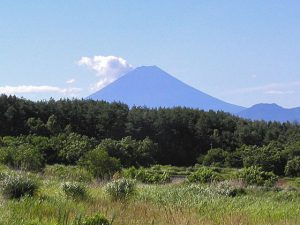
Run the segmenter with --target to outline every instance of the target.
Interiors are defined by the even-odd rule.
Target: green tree
[[[66,164],[76,164],[77,161],[89,151],[93,149],[95,145],[95,141],[94,140],[82,135],[74,133],[70,134],[66,136],[64,135],[60,135],[59,139],[63,139],[59,146],[56,147],[60,148],[59,150],[59,157],[62,162]]]
[[[46,126],[40,118],[29,118],[26,123],[27,128],[28,126],[29,132],[30,134],[45,135],[47,135],[47,130]]]
[[[57,117],[55,115],[51,115],[48,119],[47,124],[46,122],[46,126],[49,131],[52,135],[56,135],[60,133],[61,132],[61,128],[57,120]]]
[[[99,146],[93,150],[89,152],[81,158],[79,164],[84,167],[89,171],[97,178],[102,178],[111,177],[115,172],[120,170],[121,166],[120,161],[114,157],[110,157],[108,153],[103,149]]]
[[[284,169],[286,162],[286,161],[282,155],[282,146],[281,146],[277,144],[279,143],[273,142],[269,144],[270,145],[260,147],[252,146],[245,146],[243,151],[242,153],[243,157],[243,161],[244,167],[256,166],[260,167],[265,171],[271,171],[278,175],[280,175],[284,174]]]
[[[215,166],[224,166],[226,158],[227,158],[228,154],[228,152],[224,151],[225,150],[219,148],[215,148],[208,151],[206,155],[204,156],[203,161],[203,165],[208,166],[212,165]]]
[[[120,159],[121,164],[125,167],[136,166],[148,166],[154,163],[154,157],[157,151],[157,144],[153,143],[148,137],[141,141],[134,140],[129,136],[124,138],[119,141],[110,139],[105,139],[100,143],[99,147],[107,151],[110,156]]]
[[[288,161],[285,168],[285,174],[286,176],[295,177],[299,177],[300,175],[300,157],[298,156]]]

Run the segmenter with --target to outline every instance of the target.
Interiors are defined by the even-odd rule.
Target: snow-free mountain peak
[[[156,66],[141,66],[129,72],[114,82],[88,97],[89,99],[100,100],[104,100],[109,102],[118,101],[128,104],[130,106],[146,106],[151,108],[162,107],[173,107],[178,106],[196,108],[206,110],[220,110],[232,113],[236,113],[245,109],[244,107],[239,106],[225,102],[204,93],[184,83],[162,70]]]
[[[258,120],[275,121],[284,122],[288,121],[292,122],[296,121],[300,122],[300,107],[296,108],[292,108],[288,109],[289,108],[284,108],[274,103],[272,104],[261,103],[263,104],[257,104],[253,106],[238,113],[239,116],[245,118],[253,120]]]

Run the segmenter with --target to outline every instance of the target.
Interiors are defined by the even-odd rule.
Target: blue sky
[[[152,1],[140,0],[74,0],[70,1],[50,0],[33,0],[19,1],[3,0],[0,4],[0,92],[11,93],[35,100],[53,97],[85,97],[97,89],[118,78],[121,73],[142,65],[156,65],[188,84],[209,94],[232,103],[247,106],[262,102],[272,103],[274,102],[286,107],[300,106],[300,1],[258,0],[220,0],[216,1],[186,0]]]

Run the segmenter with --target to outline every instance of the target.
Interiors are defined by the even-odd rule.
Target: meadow
[[[73,174],[55,170],[48,166],[43,173],[26,173],[26,175],[38,181],[39,187],[35,195],[22,197],[17,199],[9,199],[2,195],[0,199],[0,224],[23,225],[45,224],[57,225],[80,224],[86,218],[100,213],[107,218],[112,225],[131,224],[159,224],[163,225],[167,224],[182,225],[204,224],[213,225],[230,224],[234,225],[241,224],[300,224],[300,178],[280,178],[273,187],[258,186],[252,185],[246,186],[239,180],[235,178],[236,169],[215,169],[223,179],[219,181],[204,183],[189,183],[184,178],[161,184],[147,184],[137,181],[134,193],[125,199],[112,199],[106,190],[107,182],[92,179],[86,174],[78,171]],[[63,183],[79,181],[86,187],[86,197],[78,198],[67,195],[63,188]],[[155,166],[150,169],[158,174],[167,170],[173,172],[173,176],[193,173],[196,168],[185,168],[166,166]],[[1,166],[1,173],[15,173],[5,166]],[[231,190],[242,190],[232,195]],[[116,177],[112,179],[120,179]]]

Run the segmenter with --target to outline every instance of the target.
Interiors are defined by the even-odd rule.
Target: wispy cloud
[[[76,82],[76,80],[72,78],[72,79],[67,80],[66,83],[68,84],[72,84]]]
[[[71,96],[75,95],[81,91],[83,89],[79,88],[62,88],[54,86],[49,86],[45,85],[41,86],[26,85],[23,85],[19,86],[0,86],[0,93],[5,94],[11,95],[16,94],[23,94],[42,93],[54,93],[67,95],[71,95]]]
[[[119,78],[126,73],[132,70],[133,66],[128,63],[125,59],[119,57],[113,56],[105,56],[97,55],[99,56],[89,57],[82,57],[78,62],[79,65],[85,66],[90,69],[91,69],[97,73],[97,75],[100,79],[97,83],[92,85],[91,89],[94,90],[99,90],[118,79]]]
[[[282,94],[280,95],[288,94],[292,94],[296,92],[300,87],[300,81],[293,81],[295,82],[279,83],[272,83],[260,86],[250,87],[246,88],[242,88],[230,91],[231,94],[239,94],[254,93],[256,92],[266,94],[275,95]]]

